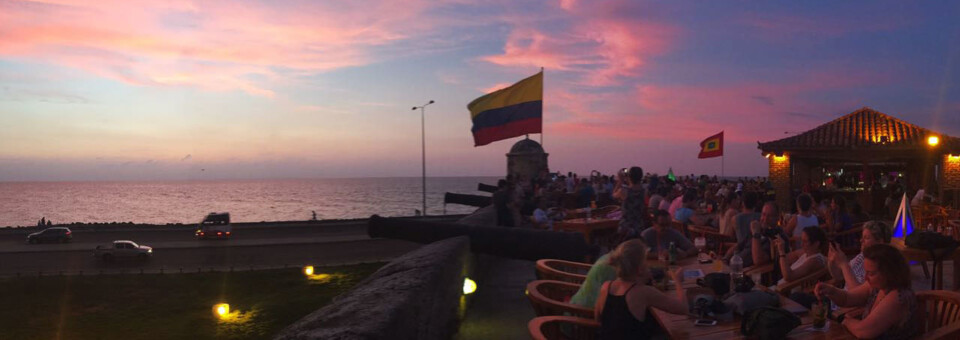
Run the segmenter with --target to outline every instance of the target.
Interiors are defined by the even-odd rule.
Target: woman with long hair
[[[685,315],[688,311],[685,291],[681,286],[681,268],[669,273],[676,286],[677,295],[672,297],[647,284],[651,277],[650,271],[646,264],[648,248],[639,238],[621,243],[609,256],[609,262],[616,270],[618,276],[615,280],[605,282],[601,288],[595,307],[595,317],[601,323],[600,339],[648,339],[662,331],[650,313],[649,308],[654,307],[670,313]]]

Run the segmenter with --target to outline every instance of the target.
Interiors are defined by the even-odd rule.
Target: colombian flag
[[[466,106],[470,112],[473,124],[472,131],[476,147],[496,141],[531,133],[541,133],[542,127],[543,71],[522,80],[511,86],[477,98]]]
[[[723,130],[720,133],[709,137],[704,140],[700,143],[701,149],[698,158],[702,159],[705,158],[709,158],[721,156],[723,155]]]

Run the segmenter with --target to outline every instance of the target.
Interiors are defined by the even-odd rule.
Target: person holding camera
[[[639,233],[645,229],[644,220],[647,207],[645,203],[646,196],[646,192],[642,185],[643,175],[643,171],[641,167],[633,166],[625,173],[622,171],[618,173],[618,177],[617,184],[614,189],[613,197],[622,203],[621,209],[622,213],[619,225],[618,232],[622,238],[633,238],[639,235]]]
[[[744,268],[756,265],[762,265],[771,262],[771,245],[774,240],[779,240],[783,245],[783,252],[789,251],[789,238],[778,225],[779,217],[779,211],[775,202],[769,201],[763,205],[761,212],[760,220],[751,222],[750,226],[751,234],[751,239],[750,246],[740,252],[740,256],[743,260],[743,264]]]

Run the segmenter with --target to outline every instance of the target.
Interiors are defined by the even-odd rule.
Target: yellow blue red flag
[[[542,133],[542,125],[543,73],[542,71],[506,88],[498,90],[478,98],[469,103],[467,107],[471,114],[473,124],[472,132],[476,146],[486,145],[492,142],[531,133]]]
[[[723,156],[723,130],[721,132],[715,135],[709,137],[704,140],[700,143],[701,150],[698,156],[699,159],[716,157]]]

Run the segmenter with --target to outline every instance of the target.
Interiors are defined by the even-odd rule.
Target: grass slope
[[[297,269],[225,273],[165,274],[45,277],[39,278],[13,278],[0,280],[0,331],[0,339],[211,339],[256,339],[269,338],[281,329],[331,301],[334,297],[348,290],[380,267],[382,263],[349,266],[317,268],[316,275],[309,278]],[[232,312],[226,320],[220,320],[213,312],[213,305],[222,302],[229,303]]]

